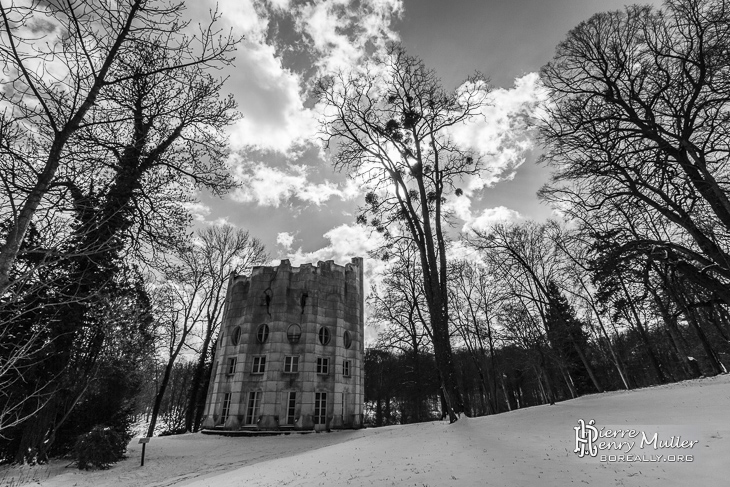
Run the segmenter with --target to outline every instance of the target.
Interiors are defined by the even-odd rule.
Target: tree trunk
[[[683,301],[688,320],[695,331],[702,345],[712,369],[714,375],[728,372],[720,360],[706,336],[699,323],[698,318],[693,310],[688,308]]]
[[[41,447],[46,437],[55,418],[57,409],[57,405],[59,401],[58,392],[55,393],[30,420],[24,423],[19,445],[14,458],[14,462],[20,464],[42,462],[46,460],[41,454]]]
[[[573,339],[571,338],[574,348],[576,351],[585,368],[595,387],[600,394],[603,390],[594,374],[593,370],[583,352]]]
[[[154,432],[162,401],[171,377],[171,373],[175,362],[176,356],[172,356],[168,361],[165,370],[159,389],[156,395],[154,405],[152,410],[150,422],[147,433],[147,437],[153,437]]]
[[[693,369],[689,361],[687,353],[680,339],[677,327],[676,317],[672,317],[657,292],[651,290],[658,308],[659,308],[661,314],[671,341],[676,351],[683,369],[687,377],[694,377]]]
[[[444,391],[450,422],[455,422],[464,409],[463,400],[459,388],[452,354],[447,322],[442,322],[440,313],[435,316],[439,323],[433,323],[434,316],[431,316],[432,320],[434,353],[437,365],[440,370],[442,378],[441,386]]]
[[[185,428],[188,433],[194,431],[194,422],[200,402],[200,388],[203,377],[208,351],[212,337],[211,338],[210,323],[208,328],[198,361],[195,370],[189,393],[189,398],[185,416]]]
[[[504,396],[507,408],[508,411],[512,411],[512,408],[509,400],[509,396],[504,382],[504,378],[500,376],[500,382],[501,386]]]
[[[565,368],[562,364],[558,367],[567,386],[572,399],[578,398],[578,394],[572,379],[565,369]]]
[[[216,344],[214,340],[209,347],[209,353],[211,357],[211,367],[204,376],[205,380],[199,395],[199,400],[194,422],[193,431],[198,431],[201,425],[205,409],[205,405],[207,397],[207,392],[210,386],[210,379],[213,372],[212,371],[216,366]]]
[[[623,290],[629,305],[629,307],[635,319],[635,326],[639,332],[640,337],[645,346],[650,359],[650,361],[656,373],[659,382],[663,384],[667,382],[667,379],[656,356],[655,352],[647,333],[642,324],[629,293],[621,277],[619,277],[619,281]]]
[[[583,289],[589,297],[587,300],[599,324],[601,330],[606,340],[607,345],[617,371],[626,390],[630,389],[627,379],[616,354],[610,338],[606,330],[602,320],[596,308],[587,288],[581,278],[580,282]]]
[[[541,346],[538,343],[537,348],[539,355],[539,362],[538,366],[545,378],[547,389],[548,396],[548,400],[550,405],[555,405],[555,391],[546,369],[547,361]]]

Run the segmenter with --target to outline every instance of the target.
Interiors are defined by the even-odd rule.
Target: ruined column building
[[[335,428],[356,428],[362,425],[363,402],[364,302],[363,258],[353,258],[351,263],[341,266],[330,261],[293,267],[287,259],[276,267],[262,266],[254,267],[250,276],[230,276],[223,320],[205,408],[203,429],[231,431],[320,430]]]

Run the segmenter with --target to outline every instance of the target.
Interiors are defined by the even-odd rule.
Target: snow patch
[[[672,485],[726,485],[728,475],[727,460],[730,456],[730,423],[727,419],[727,406],[730,402],[730,376],[725,375],[626,392],[619,391],[581,397],[575,400],[514,411],[499,415],[475,418],[462,417],[455,423],[437,422],[329,433],[248,438],[234,438],[193,434],[152,439],[146,449],[145,467],[139,467],[141,448],[136,439],[129,446],[128,459],[104,471],[81,472],[67,467],[68,459],[39,467],[36,475],[26,467],[6,467],[0,471],[1,485],[37,485],[47,487],[193,486],[197,487],[347,485],[359,486],[404,485],[430,486],[513,485],[560,486],[583,483],[594,486],[637,485],[652,487]],[[640,462],[608,463],[575,454],[575,430],[579,419],[595,420],[597,426],[632,427],[639,424],[649,432],[654,429],[700,441],[694,448],[683,452],[694,455],[693,462]]]

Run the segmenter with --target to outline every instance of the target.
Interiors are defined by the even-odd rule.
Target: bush
[[[78,437],[74,447],[75,458],[79,469],[99,468],[103,469],[107,468],[112,464],[124,458],[126,447],[130,437],[127,433],[123,433],[101,425],[97,425],[89,432]]]
[[[183,427],[179,428],[167,429],[158,434],[159,437],[168,436],[179,435],[187,433],[187,430]]]

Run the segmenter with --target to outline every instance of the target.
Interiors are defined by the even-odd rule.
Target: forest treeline
[[[436,386],[428,380],[421,395],[412,396],[413,376],[404,373],[393,383],[369,382],[368,402],[378,412],[387,400],[389,414],[414,419],[414,397],[427,402],[440,395],[446,408],[460,407],[465,413],[486,414],[608,390],[633,388],[727,372],[730,331],[728,280],[730,276],[730,206],[728,181],[730,156],[730,24],[728,3],[721,0],[668,0],[661,9],[634,5],[619,11],[598,14],[571,30],[540,74],[547,98],[532,125],[543,148],[540,162],[551,169],[552,178],[538,193],[561,216],[560,221],[542,223],[520,220],[473,229],[436,250],[443,255],[441,297],[448,319],[458,390],[451,398],[442,383],[444,366],[437,352],[436,325],[427,311],[434,300],[422,255],[431,251],[417,232],[396,232],[378,220],[369,222],[389,241],[382,255],[394,263],[391,272],[373,294],[373,322],[382,328],[376,360],[393,360],[410,371],[435,358]],[[420,140],[417,150],[438,145],[433,122],[412,128],[414,116],[409,112],[421,71],[405,67],[393,86],[408,106],[384,136],[403,148],[402,165],[391,170],[395,179],[410,177],[433,196],[423,214],[448,224],[447,203],[462,196],[455,181],[426,175],[406,140]],[[452,153],[449,160],[437,149],[425,154],[429,167],[453,174],[461,168],[451,160],[476,161],[475,155]],[[427,191],[452,186],[452,193]]]
[[[660,273],[649,272],[637,263],[605,266],[606,255],[602,242],[584,239],[583,230],[552,221],[543,224],[525,221],[492,225],[486,232],[477,231],[463,242],[470,258],[450,262],[451,334],[458,383],[464,397],[464,412],[471,416],[492,414],[574,398],[582,395],[613,390],[625,390],[728,372],[725,365],[730,357],[730,317],[726,303],[707,299],[706,291],[682,280],[672,280]],[[430,341],[430,326],[422,311],[424,296],[412,262],[397,260],[381,284],[371,292],[369,323],[379,329],[378,341],[365,354],[367,419],[376,426],[441,418],[445,414]]]
[[[628,389],[726,372],[730,347],[730,203],[727,184],[730,117],[730,12],[724,0],[668,0],[661,9],[638,7],[596,15],[570,31],[540,75],[546,98],[532,120],[521,115],[511,123],[531,130],[542,145],[541,163],[551,168],[552,178],[539,194],[560,216],[552,222],[513,221],[454,229],[458,199],[472,197],[467,184],[488,174],[490,157],[460,143],[454,131],[481,118],[492,97],[488,79],[477,73],[453,92],[444,88],[434,72],[396,43],[367,61],[370,68],[333,73],[313,82],[311,97],[324,107],[320,136],[331,151],[333,165],[353,177],[366,194],[356,221],[382,236],[383,245],[370,256],[388,262],[368,298],[368,325],[378,329],[377,343],[366,352],[365,383],[369,419],[377,425],[496,413],[607,390]],[[235,101],[224,93],[218,70],[231,65],[240,39],[219,30],[217,12],[194,29],[185,20],[184,5],[150,0],[2,3],[0,106],[0,461],[33,462],[68,453],[80,436],[100,426],[130,437],[133,425],[145,424],[147,434],[198,430],[230,272],[242,274],[270,259],[260,241],[244,230],[224,225],[191,230],[196,191],[222,196],[238,185],[228,168],[227,127],[239,118]]]

